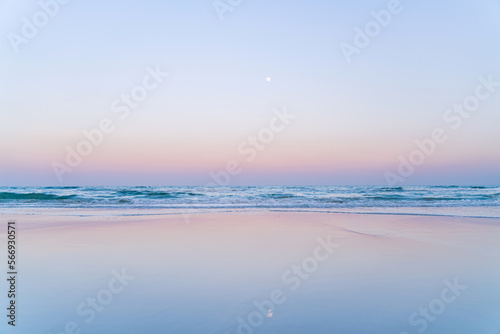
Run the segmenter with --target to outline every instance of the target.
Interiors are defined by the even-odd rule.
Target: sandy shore
[[[247,211],[176,215],[115,217],[90,215],[81,217],[26,215],[11,216],[1,215],[1,220],[16,219],[19,228],[20,286],[18,329],[28,333],[65,333],[65,327],[87,333],[400,333],[498,333],[500,309],[500,219],[344,214],[302,212]],[[0,234],[4,253],[6,236],[4,228]]]

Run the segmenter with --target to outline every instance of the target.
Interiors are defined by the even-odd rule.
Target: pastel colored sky
[[[400,11],[348,64],[340,48],[342,42],[353,44],[356,27],[364,28],[373,18],[370,12],[385,9],[390,1],[316,1],[254,0],[242,1],[220,19],[211,1],[126,1],[72,1],[59,7],[59,11],[15,53],[9,40],[10,32],[21,36],[24,16],[30,21],[41,8],[37,1],[0,1],[0,185],[195,185],[211,182],[209,173],[224,170],[228,161],[235,160],[241,164],[242,172],[231,178],[231,184],[386,184],[385,171],[397,173],[400,155],[406,158],[417,148],[415,141],[429,138],[434,127],[444,129],[448,137],[404,183],[409,184],[500,184],[500,86],[455,130],[442,118],[445,111],[474,93],[481,76],[500,80],[500,2],[496,0],[460,1],[443,0],[438,2],[401,0]],[[83,139],[82,130],[96,128],[103,117],[111,119],[116,128],[71,172],[65,173],[61,184],[53,171],[53,161],[65,163],[67,145],[74,148]],[[170,73],[124,120],[111,110],[113,102],[142,82],[150,66]],[[296,117],[250,161],[237,150],[243,142],[269,125],[275,110],[284,108]]]

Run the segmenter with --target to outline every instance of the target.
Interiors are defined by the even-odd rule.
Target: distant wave
[[[387,188],[380,188],[380,191],[386,192],[403,191],[403,188],[401,187],[389,187]]]
[[[279,199],[292,198],[296,198],[300,196],[298,196],[293,194],[279,193],[274,193],[272,194],[263,194],[260,196],[264,198]]]
[[[205,194],[200,194],[196,193],[176,191],[170,192],[161,191],[147,190],[139,191],[141,190],[120,190],[115,193],[120,196],[128,196],[145,197],[168,198],[177,198],[185,196],[202,196]]]
[[[60,196],[52,194],[38,193],[24,193],[4,192],[0,192],[0,200],[30,200],[47,201],[51,201],[64,200],[73,199],[77,198],[77,195],[72,195]]]

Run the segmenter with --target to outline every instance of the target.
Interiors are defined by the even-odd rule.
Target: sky
[[[0,185],[203,185],[209,183],[240,185],[478,184],[495,185],[500,184],[500,0],[457,1],[373,0],[354,1],[208,0],[105,1],[3,0],[0,4]],[[431,134],[438,128],[447,139],[436,143]],[[453,108],[466,102],[472,111],[459,114]],[[94,132],[97,145],[90,142],[82,131]],[[433,141],[426,153],[415,143]],[[127,105],[123,96],[138,97]],[[73,150],[80,158],[67,158]],[[104,122],[107,134],[98,128]]]

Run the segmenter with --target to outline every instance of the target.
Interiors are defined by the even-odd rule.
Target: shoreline
[[[407,207],[390,208],[384,207],[379,207],[367,208],[363,207],[342,209],[336,208],[233,208],[142,208],[127,207],[129,208],[107,207],[63,208],[59,207],[40,207],[34,208],[28,207],[8,208],[0,208],[0,216],[54,216],[77,217],[147,217],[156,216],[185,215],[220,213],[263,213],[267,212],[310,213],[361,215],[404,216],[427,217],[444,217],[465,218],[488,219],[500,219],[500,207],[427,207],[423,208]]]

